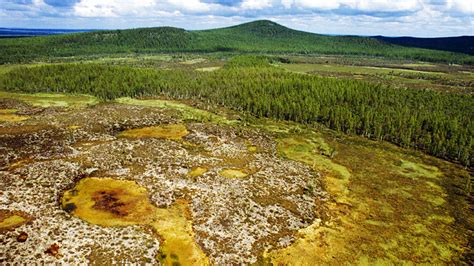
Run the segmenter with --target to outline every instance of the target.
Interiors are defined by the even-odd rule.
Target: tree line
[[[33,93],[37,92],[78,93],[92,94],[106,100],[127,96],[132,97],[163,95],[178,99],[198,99],[205,102],[226,106],[239,111],[248,112],[258,117],[268,117],[305,123],[320,123],[340,132],[361,135],[371,139],[384,140],[406,147],[418,149],[439,157],[460,162],[469,167],[473,162],[474,102],[471,95],[456,95],[422,90],[396,89],[383,85],[354,80],[328,78],[287,72],[263,63],[260,57],[249,57],[232,60],[224,69],[213,72],[201,72],[186,70],[161,70],[97,64],[73,64],[53,65],[31,68],[20,67],[0,76],[0,90]]]

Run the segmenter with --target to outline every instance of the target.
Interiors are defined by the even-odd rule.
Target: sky
[[[0,27],[46,28],[63,29],[119,29],[143,27],[171,26],[194,30],[230,26],[255,20],[268,19],[294,29],[324,34],[371,35],[428,37],[474,35],[474,0],[142,0],[138,1],[126,0],[0,0]]]

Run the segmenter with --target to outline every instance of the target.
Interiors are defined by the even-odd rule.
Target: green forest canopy
[[[268,117],[305,123],[321,123],[340,132],[360,135],[373,139],[390,141],[401,146],[419,149],[436,156],[460,162],[465,165],[472,165],[473,156],[474,112],[474,101],[471,95],[447,94],[421,90],[395,89],[383,85],[354,80],[338,79],[286,72],[263,62],[264,57],[246,56],[231,60],[223,69],[213,72],[201,72],[185,70],[162,70],[93,64],[72,64],[54,65],[31,68],[21,67],[0,76],[0,90],[34,93],[39,92],[82,93],[95,95],[106,100],[127,96],[134,97],[160,95],[181,99],[197,99],[229,107],[241,111],[248,112],[258,117]]]

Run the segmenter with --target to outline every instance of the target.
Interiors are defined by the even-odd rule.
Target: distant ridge
[[[61,29],[38,29],[16,28],[4,28],[0,27],[0,38],[15,37],[24,37],[43,36],[61,34],[73,33],[88,32],[93,30],[83,30]]]
[[[280,54],[284,53],[299,54],[352,55],[381,57],[438,62],[450,62],[465,64],[474,64],[474,58],[465,54],[454,53],[400,46],[381,38],[375,38],[351,36],[329,36],[294,30],[268,20],[260,20],[230,27],[215,29],[190,31],[183,29],[171,27],[143,28],[123,30],[111,30],[18,39],[0,39],[0,63],[29,61],[41,58],[117,53],[164,53],[187,52],[201,53],[218,52],[269,53]]]
[[[405,37],[391,37],[377,36],[373,38],[375,38],[383,41],[388,43],[405,46],[422,48],[440,50],[456,52],[474,55],[474,36],[447,37],[435,38],[427,38]]]

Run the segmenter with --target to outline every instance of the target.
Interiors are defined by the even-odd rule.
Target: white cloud
[[[452,11],[467,14],[474,14],[474,0],[447,0],[447,8]]]
[[[324,0],[281,0],[281,5],[287,9],[294,7],[296,8],[326,10],[330,10],[339,8],[341,5],[340,0],[336,0],[332,1]]]
[[[261,9],[268,8],[272,7],[272,1],[270,0],[243,0],[241,4],[241,8],[245,10],[257,10]]]
[[[341,8],[349,8],[354,10],[376,12],[388,12],[411,11],[415,11],[421,8],[422,6],[421,0],[350,0],[281,0],[281,4],[287,9],[292,7],[312,9],[321,10],[335,10]]]
[[[318,0],[294,0],[293,3],[294,6],[298,7],[314,9],[325,10],[331,10],[336,9],[340,7],[342,1],[338,1]]]
[[[194,12],[206,12],[211,11],[211,9],[216,5],[212,4],[204,3],[199,0],[167,0],[167,2],[176,8],[180,10],[184,10]]]
[[[76,15],[82,17],[117,17],[123,15],[128,15],[132,14],[139,15],[145,12],[149,11],[149,8],[153,7],[155,3],[154,0],[128,1],[126,0],[83,0],[76,4],[73,9]]]
[[[328,33],[372,35],[376,34],[429,36],[452,35],[474,35],[474,0],[253,0],[229,1],[224,5],[215,0],[81,0],[70,8],[58,8],[45,4],[44,0],[0,0],[0,26],[9,27],[58,27],[89,28],[119,28],[168,25],[190,29],[209,28],[227,26],[259,19],[273,19],[281,23],[301,30]]]
[[[422,4],[420,0],[395,0],[397,1],[389,0],[361,0],[357,1],[353,0],[351,1],[347,1],[347,5],[357,10],[365,11],[378,12],[391,12],[410,11],[414,12],[422,8]]]

